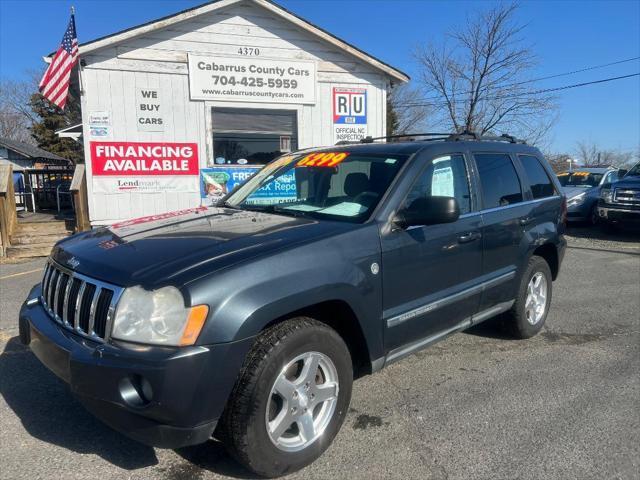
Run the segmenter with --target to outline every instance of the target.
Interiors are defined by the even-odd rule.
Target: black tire
[[[534,255],[530,259],[521,278],[518,295],[514,304],[511,309],[505,316],[505,325],[511,334],[516,338],[523,339],[530,338],[537,334],[543,327],[547,317],[552,297],[552,277],[550,267],[544,258]],[[546,302],[543,315],[534,325],[527,319],[526,304],[529,283],[536,273],[541,273],[546,280]]]
[[[252,472],[265,477],[276,477],[296,471],[312,463],[329,447],[344,421],[350,402],[353,378],[352,363],[348,348],[338,333],[326,325],[310,318],[298,317],[272,326],[258,336],[246,359],[222,418],[219,434],[231,455]],[[318,352],[326,356],[332,361],[338,376],[339,386],[335,408],[323,434],[311,444],[296,452],[283,451],[271,440],[266,425],[267,405],[272,402],[271,389],[276,379],[293,359],[307,352]]]

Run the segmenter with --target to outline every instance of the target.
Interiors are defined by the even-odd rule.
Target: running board
[[[380,369],[409,355],[425,348],[446,338],[452,334],[466,329],[507,311],[513,306],[516,300],[509,301],[500,303],[492,307],[465,319],[458,324],[448,329],[395,349],[390,351],[384,359],[384,362],[373,362],[376,367],[380,365]]]

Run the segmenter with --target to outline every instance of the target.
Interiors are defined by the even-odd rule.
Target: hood
[[[640,188],[640,176],[626,176],[618,181],[612,184],[612,188]]]
[[[197,208],[137,219],[78,234],[63,240],[54,247],[52,257],[60,264],[90,277],[120,286],[140,285],[148,289],[163,285],[185,283],[205,273],[210,273],[256,256],[263,255],[354,228],[355,224],[230,209],[201,207]]]
[[[600,187],[587,187],[589,188],[582,187],[568,186],[566,187],[562,187],[562,193],[566,196],[567,200],[569,200],[574,197],[580,194],[585,193],[588,195],[596,190]]]

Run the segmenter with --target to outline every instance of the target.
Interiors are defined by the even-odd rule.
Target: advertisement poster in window
[[[216,205],[220,199],[246,181],[262,168],[261,166],[220,166],[201,169],[201,190],[202,204],[207,206]],[[296,200],[296,184],[294,172],[290,171],[265,185],[254,193],[246,202],[250,204],[268,204],[281,203]]]
[[[367,136],[367,88],[338,87],[333,87],[333,93],[332,97],[333,107],[333,128],[334,144],[343,141],[357,141]]]
[[[198,156],[198,147],[196,143],[134,142],[97,142],[91,141],[90,146],[92,181],[93,193],[147,193],[170,192],[197,192],[199,171]]]

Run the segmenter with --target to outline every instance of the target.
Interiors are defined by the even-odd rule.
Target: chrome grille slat
[[[60,285],[63,274],[62,272],[58,272],[56,279],[55,285],[53,291],[54,291],[50,307],[53,313],[54,318],[59,321],[59,317],[57,313],[57,308],[59,296]]]
[[[95,317],[97,305],[102,291],[102,287],[96,287],[93,298],[91,302],[89,317],[89,322],[88,329],[87,333],[94,334]]]
[[[82,302],[86,285],[87,283],[83,280],[77,297],[74,317],[73,326],[76,331],[81,331],[80,329],[79,322]]]
[[[69,297],[73,283],[73,279],[70,275],[67,281],[65,290],[64,294],[63,307],[63,312],[62,319],[65,324],[70,324],[68,316]]]
[[[52,316],[52,311],[51,306],[53,303],[53,295],[55,291],[55,286],[56,278],[58,274],[58,270],[52,269],[52,273],[49,279],[49,283],[48,285],[46,301],[47,301],[47,309]]]
[[[52,273],[52,269],[49,263],[47,263],[45,268],[45,272],[43,277],[42,286],[42,298],[44,299],[48,298],[47,295],[49,283],[50,278]]]
[[[61,266],[49,258],[46,264],[41,284],[41,297],[43,306],[50,316],[64,327],[82,336],[97,342],[104,342],[108,340],[117,303],[124,289],[120,287],[87,277]]]

